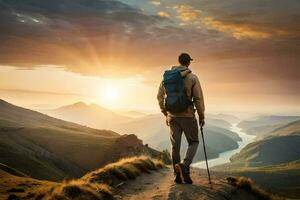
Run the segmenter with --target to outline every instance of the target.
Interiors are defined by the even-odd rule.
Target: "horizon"
[[[104,109],[113,113],[115,113],[121,116],[125,116],[131,118],[141,118],[153,115],[157,115],[161,114],[159,110],[155,110],[135,109],[114,109],[108,108],[96,103],[90,103],[82,101],[79,101],[68,104],[63,105],[56,107],[50,108],[46,108],[48,109],[42,108],[28,107],[21,105],[19,105],[13,102],[7,101],[6,99],[0,98],[0,100],[2,100],[6,102],[14,105],[20,107],[28,109],[44,114],[48,115],[47,111],[53,111],[57,109],[59,109],[70,106],[76,106],[76,104],[82,104],[88,108],[91,106],[96,106],[100,108],[100,109]],[[215,118],[209,115],[211,115],[216,116],[216,120],[218,118],[217,115],[227,115],[237,117],[239,121],[252,120],[256,120],[258,116],[259,117],[278,116],[300,116],[300,113],[296,112],[287,112],[281,113],[277,112],[259,112],[235,111],[228,112],[224,111],[225,112],[206,112],[207,118]],[[133,117],[135,116],[130,115],[130,112],[136,112],[142,114],[139,116]]]

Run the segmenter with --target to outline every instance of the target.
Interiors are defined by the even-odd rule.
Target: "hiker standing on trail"
[[[170,128],[170,136],[172,147],[172,161],[176,177],[174,181],[177,183],[187,183],[192,184],[192,180],[190,176],[190,166],[196,153],[199,142],[198,135],[199,127],[195,115],[195,107],[199,117],[199,123],[200,127],[203,127],[205,123],[204,118],[204,112],[205,108],[202,89],[198,77],[188,68],[192,60],[193,60],[188,53],[182,53],[178,59],[180,66],[175,66],[170,70],[165,71],[162,83],[160,84],[157,97],[161,111],[166,117],[166,123]],[[180,154],[181,138],[183,132],[188,142],[188,148],[183,162],[181,164]]]

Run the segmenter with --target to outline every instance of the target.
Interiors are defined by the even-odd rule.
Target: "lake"
[[[211,167],[218,165],[223,164],[230,162],[230,157],[235,154],[240,152],[242,148],[243,148],[248,144],[254,141],[256,136],[250,135],[247,134],[241,131],[241,128],[237,127],[237,124],[232,124],[231,128],[229,129],[233,132],[237,133],[242,139],[243,140],[238,142],[239,147],[237,149],[226,151],[220,154],[218,158],[210,159],[208,161],[208,166]],[[192,164],[193,167],[202,168],[206,168],[206,165],[205,160],[203,161]],[[198,148],[202,148],[203,150],[203,146],[200,145]]]

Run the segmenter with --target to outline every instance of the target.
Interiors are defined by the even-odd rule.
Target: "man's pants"
[[[183,164],[186,169],[189,169],[189,167],[197,151],[198,143],[199,145],[198,132],[198,125],[197,121],[195,117],[172,117],[169,122],[170,128],[170,136],[172,147],[172,151],[171,153],[172,157],[173,167],[181,161],[180,156],[180,152],[181,140],[182,132],[184,133],[188,143],[188,148],[184,159]]]

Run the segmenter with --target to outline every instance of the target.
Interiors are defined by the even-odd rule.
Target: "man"
[[[190,176],[190,165],[196,153],[199,142],[198,135],[199,130],[197,121],[195,117],[195,107],[199,117],[199,124],[201,128],[205,124],[204,117],[204,112],[205,108],[202,89],[198,78],[189,68],[190,64],[193,59],[186,53],[182,53],[178,59],[180,66],[174,66],[171,70],[167,70],[164,75],[164,79],[160,85],[157,97],[161,111],[166,117],[166,123],[170,128],[170,136],[172,147],[172,151],[171,153],[174,170],[174,174],[176,174],[175,183],[184,183],[192,184],[192,180]],[[184,159],[182,163],[180,157],[180,149],[182,132],[184,133],[188,143],[188,148]],[[183,86],[184,95],[180,95],[180,81],[182,82]],[[181,77],[176,77],[177,71]],[[189,102],[191,103],[184,103]]]

